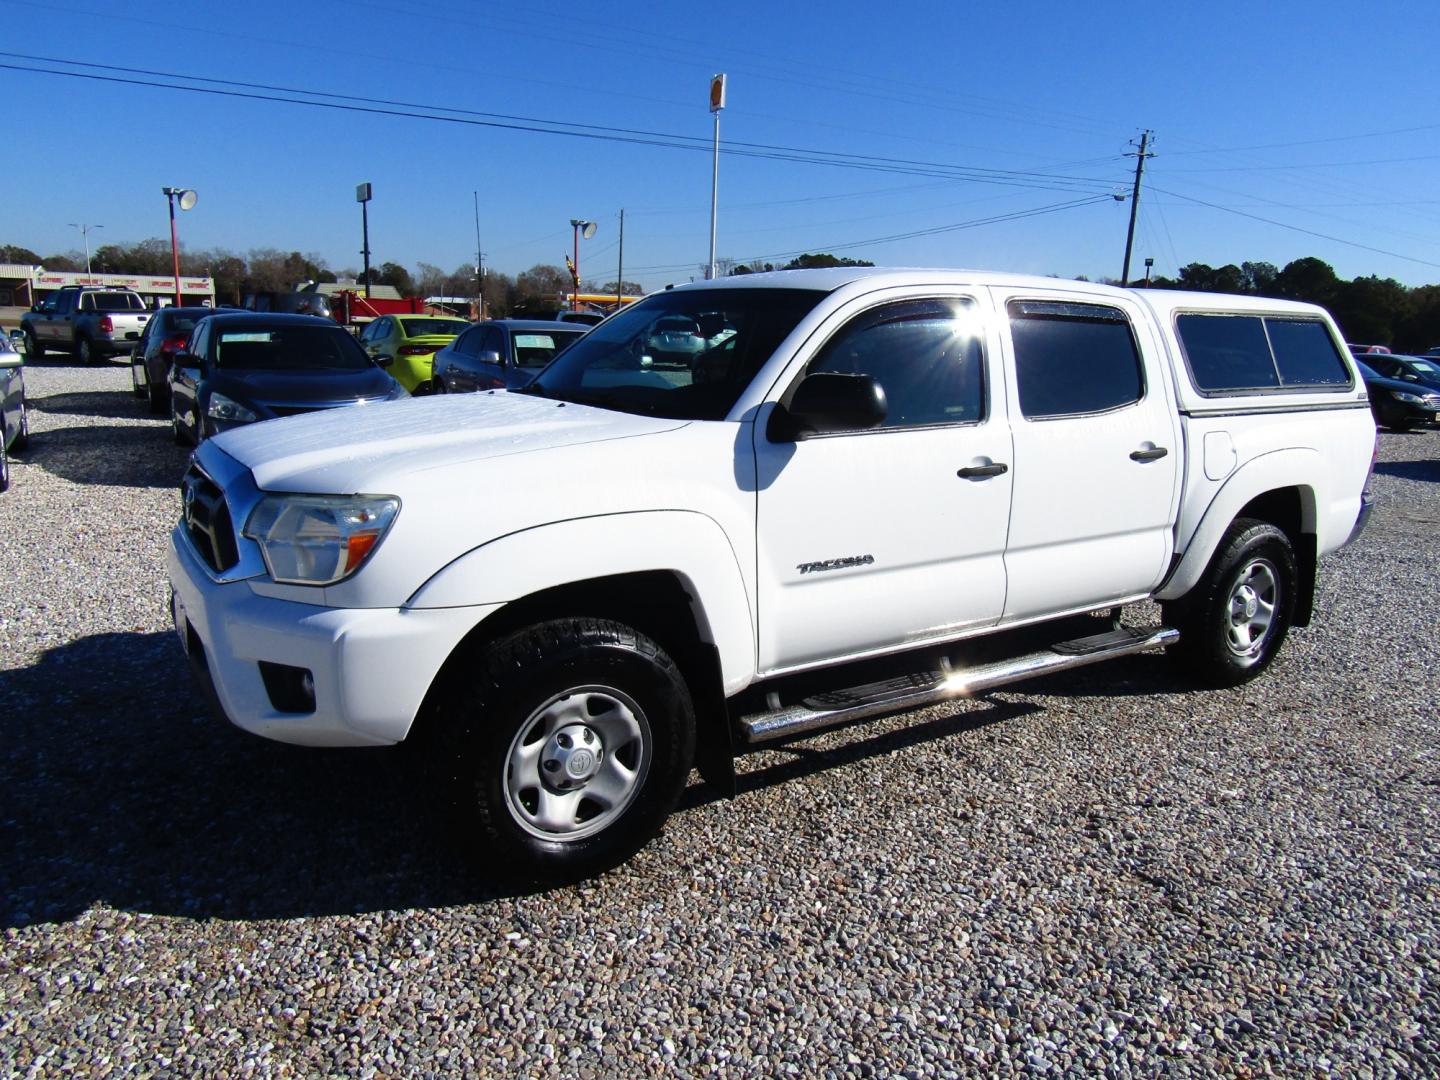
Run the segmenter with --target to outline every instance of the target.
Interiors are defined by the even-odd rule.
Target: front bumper
[[[166,565],[173,591],[172,612],[176,630],[213,708],[241,729],[278,741],[309,746],[369,746],[394,744],[405,738],[438,671],[468,632],[498,606],[431,609],[334,609],[259,595],[249,581],[215,582],[194,553],[182,527],[173,534]],[[314,683],[315,710],[301,713],[276,709],[261,675],[261,661],[310,670]]]

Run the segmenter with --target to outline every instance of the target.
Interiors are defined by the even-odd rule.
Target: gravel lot
[[[87,370],[53,358],[28,368],[34,436],[0,502],[0,822],[0,1075],[731,1076],[1090,1074],[1409,1076],[1440,1073],[1440,766],[1436,746],[1440,651],[1440,434],[1383,435],[1376,520],[1361,542],[1325,563],[1315,626],[1297,633],[1267,678],[1235,692],[1177,692],[1161,657],[1122,661],[746,758],[740,798],[717,802],[697,780],[662,837],[627,866],[585,886],[530,893],[473,864],[414,796],[416,765],[403,751],[304,751],[245,736],[207,717],[167,623],[163,556],[185,454],[133,396],[122,363]]]

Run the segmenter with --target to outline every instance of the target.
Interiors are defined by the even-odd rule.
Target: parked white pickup
[[[1147,291],[988,273],[842,269],[736,277],[657,293],[598,326],[519,392],[429,398],[270,422],[205,442],[187,476],[169,565],[177,630],[218,709],[243,728],[275,739],[313,745],[377,745],[434,735],[486,838],[513,863],[563,875],[588,873],[627,856],[659,829],[694,762],[711,782],[733,786],[732,749],[1163,645],[1210,684],[1238,684],[1268,666],[1290,627],[1309,622],[1317,561],[1360,530],[1376,436],[1362,381],[1328,314],[1312,306],[1253,298]],[[703,346],[687,364],[659,363],[649,352],[658,322],[688,319]],[[1163,627],[1123,628],[1118,608],[1148,598],[1162,602]]]

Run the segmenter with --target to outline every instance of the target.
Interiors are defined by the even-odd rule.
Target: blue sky
[[[1109,196],[1129,190],[1140,131],[1155,131],[1133,257],[1171,275],[1181,264],[1322,257],[1344,277],[1373,273],[1413,285],[1440,282],[1440,82],[1434,73],[1440,6],[1383,2],[1007,3],[650,4],[377,0],[176,4],[141,0],[0,0],[0,63],[154,82],[199,75],[215,90],[276,95],[234,84],[262,84],[332,94],[331,103],[477,119],[483,113],[710,140],[707,81],[718,70],[730,77],[721,144],[784,148],[720,160],[719,256],[744,261],[826,250],[889,265],[974,267],[1073,276],[1119,276],[1129,207]],[[189,248],[281,248],[320,253],[335,269],[359,265],[360,216],[353,187],[371,180],[371,260],[456,267],[475,258],[474,192],[486,265],[512,274],[538,263],[562,263],[575,216],[598,222],[597,236],[580,244],[584,277],[610,281],[617,271],[618,211],[626,208],[625,277],[650,288],[694,278],[709,254],[710,152],[221,96],[0,68],[10,120],[0,239],[45,253],[81,248],[73,223],[103,224],[91,244],[166,235],[165,184],[197,189],[199,204],[179,222]],[[792,160],[795,150],[851,155],[851,167]]]

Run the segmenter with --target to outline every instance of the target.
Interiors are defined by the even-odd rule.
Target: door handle
[[[1135,461],[1140,462],[1147,462],[1157,460],[1164,457],[1168,454],[1168,449],[1163,447],[1158,447],[1148,450],[1137,450],[1130,453],[1130,458]]]
[[[957,477],[968,479],[981,479],[1005,474],[1008,470],[1008,465],[1003,463],[993,463],[988,465],[964,467],[957,471]]]

